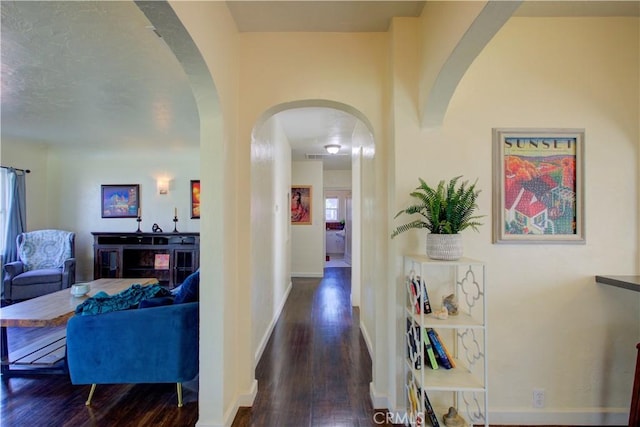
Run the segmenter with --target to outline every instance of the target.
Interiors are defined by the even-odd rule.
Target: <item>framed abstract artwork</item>
[[[101,185],[101,214],[102,218],[135,218],[141,216],[139,192],[139,184],[130,184],[126,185]]]
[[[584,192],[584,129],[529,129],[495,128],[493,132],[493,243],[585,243]]]
[[[200,180],[190,180],[190,193],[191,197],[190,210],[192,219],[200,219]]]
[[[291,186],[291,224],[296,225],[312,225],[312,186],[309,185],[305,186]]]

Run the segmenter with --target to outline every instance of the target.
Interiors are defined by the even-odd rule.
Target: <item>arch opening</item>
[[[362,265],[373,263],[373,250],[362,251],[363,244],[373,249],[374,243],[363,240],[362,228],[372,215],[363,218],[364,201],[374,198],[373,162],[375,147],[371,123],[361,112],[349,105],[329,100],[309,99],[278,104],[266,110],[255,123],[251,136],[251,240],[252,347],[256,365],[260,358],[291,288],[291,277],[323,277],[325,262],[325,237],[326,233],[324,201],[325,176],[341,170],[325,169],[321,158],[303,158],[306,152],[322,153],[331,133],[349,136],[349,141],[341,140],[348,158],[349,180],[347,184],[342,181],[329,186],[347,188],[351,194],[351,218],[349,222],[351,258],[351,304],[360,307],[362,299]],[[292,186],[311,186],[311,224],[299,225],[291,223],[291,208]],[[338,121],[342,129],[318,129],[324,126],[330,128]],[[290,139],[292,131],[296,141]],[[303,121],[292,124],[286,121]],[[308,125],[305,135],[305,121]],[[369,178],[365,184],[363,177]],[[325,152],[324,157],[332,156]]]

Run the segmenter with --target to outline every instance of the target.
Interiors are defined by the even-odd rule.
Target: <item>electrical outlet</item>
[[[534,389],[533,392],[533,398],[532,403],[534,408],[544,408],[545,404],[545,393],[544,389]]]

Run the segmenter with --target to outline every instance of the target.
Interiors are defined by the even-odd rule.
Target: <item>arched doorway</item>
[[[206,189],[202,192],[202,215],[207,216],[207,220],[201,222],[200,229],[201,239],[200,262],[201,278],[208,283],[219,284],[200,288],[200,377],[198,395],[200,421],[221,420],[225,417],[225,403],[223,399],[225,388],[224,379],[218,371],[225,365],[224,354],[220,350],[219,342],[224,341],[225,333],[225,323],[224,310],[219,309],[226,297],[223,286],[227,277],[233,274],[225,263],[226,251],[220,249],[226,247],[224,213],[216,207],[225,206],[225,187],[225,173],[229,168],[220,154],[223,150],[224,141],[223,120],[216,86],[208,66],[191,36],[174,10],[168,2],[135,2],[179,61],[189,79],[198,108],[200,125],[200,157],[202,165],[201,185]]]
[[[274,106],[264,113],[253,128],[251,148],[251,226],[252,252],[251,256],[252,332],[252,348],[258,362],[289,292],[291,275],[306,274],[306,277],[322,277],[325,259],[324,242],[325,236],[322,157],[327,141],[320,136],[317,129],[327,125],[326,118],[331,117],[336,128],[330,132],[339,133],[345,131],[340,126],[348,129],[349,141],[343,140],[344,152],[347,156],[351,174],[352,208],[352,306],[362,306],[363,265],[374,263],[373,242],[367,242],[361,231],[374,216],[364,214],[364,201],[374,198],[373,161],[375,147],[370,124],[363,114],[346,104],[325,100],[304,100]],[[313,209],[311,224],[291,225],[290,214],[291,187],[298,184],[311,187]],[[282,123],[287,120],[298,120],[302,123]],[[305,134],[305,120],[308,124],[309,133]]]

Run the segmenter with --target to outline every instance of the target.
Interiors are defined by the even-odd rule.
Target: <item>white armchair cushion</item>
[[[18,242],[18,256],[23,263],[25,271],[52,268],[59,268],[63,266],[65,260],[73,256],[72,241],[72,232],[60,230],[39,230],[30,232],[23,233]]]

